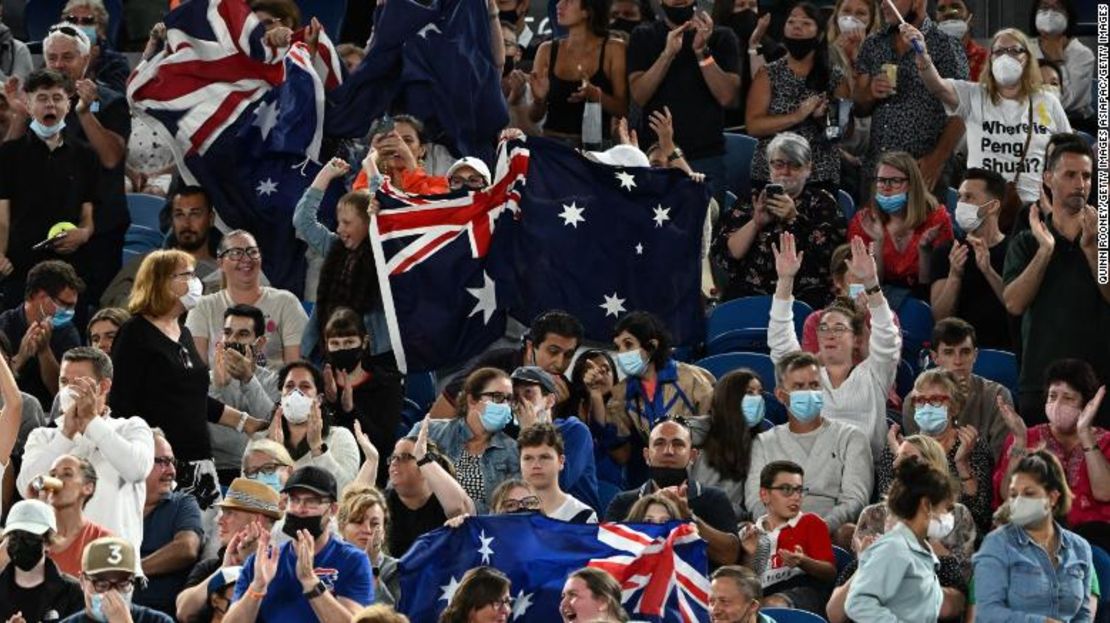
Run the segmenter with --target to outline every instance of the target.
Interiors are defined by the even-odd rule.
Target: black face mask
[[[612,21],[609,26],[610,30],[622,31],[630,35],[634,29],[642,23],[641,21],[635,21],[622,18],[617,18]]]
[[[510,10],[506,11],[499,11],[498,15],[499,21],[515,25],[519,18],[519,16],[516,10]]]
[[[680,25],[684,24],[694,17],[695,7],[693,3],[687,6],[679,7],[669,6],[665,4],[661,4],[665,17],[672,23],[676,25]]]
[[[30,571],[43,559],[44,551],[44,541],[38,537],[22,535],[18,537],[10,536],[7,550],[12,563],[19,569],[25,571]]]
[[[804,39],[798,39],[784,38],[782,42],[784,46],[792,58],[798,60],[802,59],[817,47],[819,39],[815,37]]]
[[[660,488],[664,488],[681,485],[688,480],[688,473],[685,468],[665,467],[649,466],[649,475],[652,481]]]
[[[512,57],[506,57],[504,61],[503,72],[503,77],[507,77],[511,73],[515,67],[515,59]]]
[[[296,539],[300,530],[305,530],[309,532],[314,539],[318,539],[324,533],[324,524],[322,520],[323,516],[311,516],[303,517],[287,512],[284,516],[284,524],[282,530],[284,534]]]
[[[360,347],[332,351],[328,353],[327,358],[333,368],[349,373],[353,372],[361,361],[363,349]]]
[[[732,14],[729,19],[728,24],[737,35],[741,41],[748,42],[757,24],[759,16],[753,10],[745,10],[740,12]]]

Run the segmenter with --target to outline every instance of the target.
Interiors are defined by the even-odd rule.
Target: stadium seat
[[[1110,589],[1101,587],[1110,584],[1110,554],[1100,547],[1092,544],[1091,546],[1093,563],[1096,574],[1099,580],[1101,593],[1098,603],[1096,623],[1110,619],[1103,613],[1110,613]]]
[[[958,202],[958,190],[952,187],[948,187],[946,192],[945,201],[945,206],[949,216],[956,238],[963,239],[966,234],[958,225],[955,218],[955,212]]]
[[[855,203],[851,195],[842,189],[840,189],[837,196],[839,208],[846,221],[850,221],[855,213],[856,209]]]
[[[138,225],[156,231],[160,231],[159,215],[166,203],[166,199],[160,196],[141,193],[127,193],[126,198],[131,221],[133,225]]]
[[[430,372],[407,374],[405,381],[405,397],[409,399],[419,406],[422,410],[427,411],[436,399],[436,380],[434,374]]]
[[[326,33],[333,42],[338,43],[341,30],[347,9],[347,0],[296,0],[301,14],[301,26],[307,25],[312,17],[317,18],[323,26]]]
[[[762,392],[765,402],[765,420],[777,425],[786,423],[788,419],[786,407],[774,396],[773,392],[765,389],[775,385],[774,379],[764,384],[765,391]]]
[[[738,197],[746,200],[751,197],[751,164],[758,140],[748,135],[729,133],[725,132],[724,136],[725,142],[725,163],[728,179],[725,187]]]
[[[124,264],[134,257],[140,257],[163,246],[164,238],[160,231],[141,225],[132,224],[125,233],[125,243],[122,256]]]
[[[931,307],[924,301],[911,297],[906,297],[896,312],[900,323],[903,341],[903,358],[912,361],[916,361],[922,348],[926,346],[931,340],[934,323]]]
[[[741,368],[750,368],[759,375],[765,391],[770,392],[775,388],[775,380],[774,365],[769,355],[761,353],[743,352],[732,352],[709,356],[698,361],[694,364],[706,369],[718,379],[731,371]]]
[[[899,362],[896,372],[895,389],[899,397],[904,399],[912,389],[918,373],[914,366],[904,359]]]
[[[1075,133],[1079,136],[1084,139],[1089,147],[1094,147],[1096,141],[1094,137],[1090,134],[1086,132],[1080,130],[1076,130]]]
[[[803,610],[788,608],[761,608],[759,612],[774,620],[777,623],[827,623],[825,618],[813,613]]]
[[[1012,395],[1016,400],[1018,384],[1019,368],[1015,354],[1007,351],[988,349],[980,349],[973,369],[973,373],[998,383],[1010,390]]]
[[[405,398],[402,406],[400,427],[404,429],[401,436],[407,436],[414,425],[422,420],[426,414],[426,410],[409,398]],[[387,450],[392,453],[392,448]]]
[[[836,569],[838,574],[856,558],[853,553],[843,548],[833,545],[833,552],[835,557]]]
[[[39,42],[45,38],[50,26],[60,21],[62,10],[66,4],[66,0],[27,0],[24,12],[24,23],[27,34],[28,41]]]
[[[712,355],[728,352],[753,351],[767,351],[767,332],[772,296],[766,295],[737,298],[718,305],[711,311],[707,320],[707,354]],[[796,335],[801,336],[805,320],[813,310],[805,303],[795,300],[793,308]]]

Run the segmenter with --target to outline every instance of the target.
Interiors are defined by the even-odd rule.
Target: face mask
[[[951,512],[946,512],[937,517],[930,517],[927,532],[928,538],[938,540],[944,538],[953,531],[955,521],[954,516]]]
[[[959,227],[964,231],[969,233],[975,231],[982,223],[984,219],[979,216],[979,206],[971,203],[963,202],[958,202],[955,212],[955,219]]]
[[[939,22],[938,26],[941,31],[955,38],[962,40],[968,31],[969,28],[968,23],[960,19],[950,19]]]
[[[925,434],[932,436],[942,433],[948,427],[948,411],[946,406],[936,406],[927,404],[916,407],[914,414],[914,420]]]
[[[203,285],[200,279],[194,276],[189,279],[187,292],[179,297],[179,300],[186,310],[191,310],[197,305],[203,293]]]
[[[487,402],[480,416],[481,423],[484,429],[490,433],[497,433],[504,429],[512,419],[512,412],[509,403],[499,403]]]
[[[503,77],[507,77],[513,70],[515,66],[515,58],[511,57],[505,57],[504,61],[503,70]]]
[[[361,362],[361,357],[364,350],[360,347],[356,347],[332,351],[328,353],[328,360],[335,369],[350,373],[354,371]]]
[[[662,9],[667,20],[676,25],[681,25],[693,18],[695,10],[695,6],[692,2],[689,6],[675,7],[662,4]]]
[[[1066,14],[1055,10],[1042,10],[1037,12],[1035,19],[1035,25],[1040,34],[1055,35],[1063,33],[1067,29],[1068,22]]]
[[[21,536],[20,538],[9,538],[7,550],[12,563],[19,569],[25,571],[29,571],[35,567],[42,560],[44,552],[43,540],[32,537],[25,538]]]
[[[764,419],[765,407],[765,403],[762,395],[744,395],[742,399],[742,412],[746,423],[749,428],[753,427],[759,423]]]
[[[823,398],[821,390],[797,390],[789,393],[789,410],[800,423],[807,423],[813,420],[819,415],[823,405]]]
[[[610,30],[615,30],[624,32],[630,35],[634,29],[642,23],[639,21],[635,21],[622,18],[617,18],[610,23]]]
[[[1020,527],[1026,527],[1044,520],[1049,514],[1048,497],[1031,497],[1019,496],[1010,499],[1009,503],[1011,523]]]
[[[863,30],[867,27],[863,22],[856,17],[851,15],[842,15],[838,17],[837,23],[839,29],[842,33],[846,33]]]
[[[876,193],[875,200],[882,211],[888,214],[894,214],[904,209],[908,201],[907,193],[903,192],[895,195],[888,196]]]
[[[1055,85],[1044,85],[1043,89],[1045,92],[1053,94],[1057,99],[1062,99],[1062,93],[1060,87]]]
[[[51,323],[53,328],[58,328],[72,321],[75,315],[75,310],[71,308],[58,308],[51,318]]]
[[[519,18],[519,16],[516,10],[509,10],[505,11],[498,11],[499,21],[515,25]]]
[[[295,539],[297,538],[297,533],[301,530],[307,530],[315,540],[324,533],[324,526],[321,515],[302,517],[287,512],[284,516],[283,533]]]
[[[260,472],[254,475],[251,479],[268,486],[279,494],[282,487],[279,474],[276,471],[271,474],[267,474]]]
[[[65,414],[69,409],[75,405],[76,399],[76,394],[73,389],[67,386],[58,393],[59,415]]]
[[[64,119],[60,119],[54,126],[46,126],[37,120],[33,120],[30,124],[30,129],[41,139],[45,140],[50,138],[62,131],[66,126]]]
[[[1051,402],[1046,404],[1045,410],[1047,419],[1058,430],[1065,433],[1072,433],[1076,428],[1078,419],[1081,413],[1080,409],[1071,405],[1067,405],[1059,402]]]
[[[646,362],[641,355],[640,350],[637,349],[618,353],[615,359],[617,366],[626,376],[633,377],[638,377],[642,375],[646,367]]]
[[[650,478],[659,488],[676,487],[681,485],[688,480],[688,474],[686,468],[649,466],[649,474]]]
[[[805,39],[798,39],[784,38],[782,43],[786,48],[791,57],[797,60],[802,59],[816,48],[818,41],[817,36]]]
[[[90,42],[90,45],[96,45],[98,41],[98,34],[96,26],[79,26],[78,28],[87,36]]]
[[[281,403],[284,418],[291,424],[302,424],[308,421],[313,399],[307,396],[299,390],[294,390],[282,398]]]
[[[850,298],[855,299],[860,295],[864,293],[866,289],[864,285],[857,283],[850,283],[848,286],[848,293]]]
[[[748,41],[758,21],[758,16],[754,10],[745,10],[732,14],[729,23],[733,30],[740,36],[742,41]]]
[[[993,60],[991,66],[992,75],[999,86],[1008,87],[1015,85],[1020,81],[1024,68],[1021,62],[1009,56],[1003,56]]]

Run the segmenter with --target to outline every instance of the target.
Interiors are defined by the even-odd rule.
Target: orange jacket
[[[445,193],[449,190],[448,182],[445,177],[434,176],[427,174],[421,167],[413,170],[404,170],[401,174],[400,179],[399,190],[407,193],[425,195]],[[351,190],[363,190],[369,187],[368,177],[365,170],[361,170],[357,176]]]

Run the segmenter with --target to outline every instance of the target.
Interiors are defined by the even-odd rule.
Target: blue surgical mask
[[[75,310],[72,308],[68,308],[58,307],[57,309],[51,318],[51,323],[53,328],[58,328],[72,321],[75,315]]]
[[[743,415],[746,423],[749,428],[754,427],[764,419],[765,407],[763,396],[748,394],[743,396],[741,406]]]
[[[490,433],[497,433],[504,429],[512,419],[512,412],[509,403],[502,403],[486,402],[480,417],[483,428]]]
[[[646,367],[646,362],[643,358],[639,349],[619,352],[615,359],[616,366],[627,376],[632,377],[638,377],[642,375]]]
[[[855,299],[860,295],[864,293],[866,289],[864,285],[857,283],[850,283],[848,286],[848,293],[850,298]]]
[[[78,26],[79,29],[86,35],[89,40],[91,46],[97,44],[98,40],[98,34],[97,29],[95,25],[90,25],[88,26]]]
[[[107,623],[108,619],[103,610],[103,595],[99,593],[96,593],[90,596],[90,608],[87,613],[89,618],[102,623]]]
[[[915,407],[914,419],[917,424],[923,433],[932,436],[940,435],[948,426],[948,410],[947,406],[937,406],[926,404]]]
[[[887,196],[876,193],[875,200],[882,211],[888,214],[894,214],[904,209],[908,201],[907,193],[903,192],[895,195]]]
[[[275,491],[281,493],[282,485],[279,474],[276,470],[275,472],[268,474],[261,472],[256,473],[251,479],[268,486]]]
[[[32,120],[30,124],[30,129],[41,139],[45,140],[52,137],[62,131],[66,125],[64,119],[60,119],[54,126],[47,126],[36,120]]]
[[[789,393],[789,408],[794,417],[801,423],[807,423],[815,419],[820,413],[823,406],[823,398],[821,390],[797,390]]]

